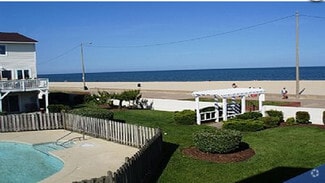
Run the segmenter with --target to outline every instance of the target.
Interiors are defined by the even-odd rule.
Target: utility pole
[[[82,76],[83,86],[84,90],[88,90],[88,87],[86,86],[85,79],[85,71],[84,62],[83,47],[83,43],[80,44],[81,52],[81,57],[82,71]]]
[[[299,96],[299,89],[300,91],[299,86],[299,15],[298,10],[295,15],[296,17],[296,97],[298,100]]]

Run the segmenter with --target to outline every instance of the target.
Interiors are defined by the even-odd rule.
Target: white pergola
[[[205,96],[210,96],[214,97],[217,102],[218,99],[222,99],[222,105],[223,113],[222,115],[223,121],[227,121],[227,99],[232,98],[240,97],[241,99],[241,113],[244,113],[246,109],[245,110],[246,104],[246,97],[254,96],[258,96],[259,100],[259,109],[261,112],[262,108],[262,103],[265,99],[265,93],[264,89],[260,88],[230,88],[228,89],[210,90],[193,92],[192,94],[195,98],[196,104],[196,112],[197,124],[200,125],[201,123],[200,108],[199,101],[200,103],[199,98]],[[217,116],[218,120],[219,116]]]

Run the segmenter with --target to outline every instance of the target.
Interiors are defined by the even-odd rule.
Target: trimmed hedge
[[[291,118],[287,118],[286,123],[288,125],[292,125],[296,124],[295,118],[293,117],[289,117]]]
[[[86,107],[85,108],[81,108],[75,109],[69,112],[79,115],[88,117],[92,117],[102,119],[113,119],[114,115],[114,113],[105,109],[98,108],[94,108]]]
[[[212,130],[207,130],[199,132],[194,134],[193,140],[195,145],[200,151],[212,153],[228,153],[233,151],[239,148],[240,142],[241,144],[242,135],[239,131],[222,129],[218,129],[211,131]]]
[[[271,128],[279,126],[280,122],[280,121],[279,117],[274,117],[266,116],[268,117],[263,117],[259,119],[262,121],[263,121],[265,129],[266,128]]]
[[[263,116],[262,115],[260,112],[246,112],[243,114],[238,115],[237,114],[236,119],[241,119],[245,120],[252,119],[257,119]]]
[[[271,117],[278,117],[280,122],[284,121],[283,120],[283,112],[282,111],[272,110],[268,110],[270,111],[266,111],[267,115]]]
[[[234,119],[236,120],[231,120],[223,122],[223,126],[221,126],[225,129],[228,129],[242,131],[259,131],[264,129],[264,125],[263,121],[259,120],[238,120]]]
[[[71,109],[70,108],[70,107],[66,105],[60,104],[51,104],[47,107],[49,111],[49,112],[56,113],[65,112]]]
[[[174,121],[178,124],[187,125],[191,125],[195,124],[196,120],[196,113],[194,111],[190,110],[185,110],[181,111],[176,111],[174,114]]]
[[[309,113],[305,111],[297,111],[296,114],[296,122],[299,123],[305,124],[309,123],[310,117]]]

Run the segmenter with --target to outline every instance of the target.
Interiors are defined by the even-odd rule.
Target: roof
[[[37,42],[37,41],[31,38],[25,36],[18,33],[10,33],[0,32],[0,42],[20,42],[33,43]]]
[[[226,98],[237,97],[254,95],[259,94],[263,94],[265,93],[264,89],[260,88],[231,88],[227,89],[211,90],[201,91],[197,91],[192,93],[192,95],[196,97],[205,96],[213,96],[217,98]]]

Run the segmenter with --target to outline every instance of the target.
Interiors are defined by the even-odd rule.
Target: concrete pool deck
[[[139,149],[128,146],[88,136],[86,136],[84,141],[81,134],[72,132],[70,135],[70,131],[64,130],[46,130],[44,131],[36,131],[18,132],[0,133],[0,141],[19,142],[23,143],[34,144],[50,142],[54,142],[63,136],[68,135],[61,141],[66,141],[70,139],[76,138],[75,143],[71,148],[60,150],[50,151],[51,154],[61,159],[64,163],[64,167],[57,173],[41,181],[43,183],[53,183],[59,182],[63,183],[67,182],[78,181],[91,178],[105,176],[109,170],[113,172],[117,170],[125,161],[125,157],[132,157]]]

